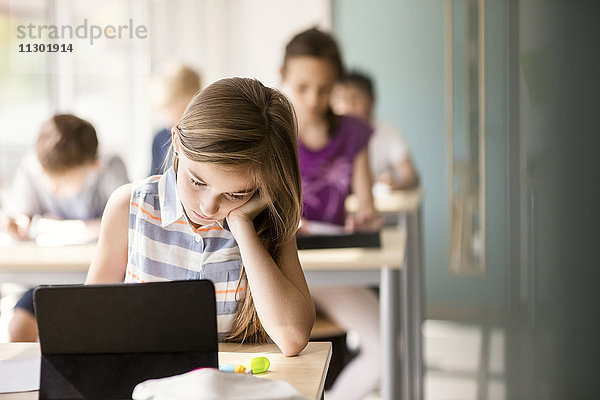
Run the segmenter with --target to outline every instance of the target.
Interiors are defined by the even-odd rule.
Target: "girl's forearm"
[[[309,295],[305,296],[282,272],[261,242],[251,223],[230,224],[239,246],[248,281],[259,318],[268,335],[280,348],[285,355],[290,356],[298,354],[307,344],[315,318],[313,302]]]

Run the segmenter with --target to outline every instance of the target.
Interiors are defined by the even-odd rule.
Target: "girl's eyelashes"
[[[245,195],[239,195],[228,193],[227,195],[230,199],[235,200],[241,200],[245,198],[247,196]]]
[[[202,182],[198,181],[192,178],[190,178],[190,181],[193,185],[201,187],[202,187],[207,185]]]
[[[246,194],[240,194],[226,193],[226,196],[232,200],[242,200],[248,195]],[[200,181],[195,180],[194,178],[190,178],[190,182],[195,186],[200,187],[204,187],[207,185],[206,184]]]

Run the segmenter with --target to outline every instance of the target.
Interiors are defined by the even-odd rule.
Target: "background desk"
[[[400,284],[405,265],[407,237],[405,229],[383,229],[381,237],[382,248],[350,248],[307,250],[299,250],[299,257],[310,286],[320,285],[333,286],[363,286],[376,285],[380,287],[380,323],[382,339],[382,398],[387,400],[406,399],[418,399],[408,389],[412,375],[404,372],[419,370],[421,366],[420,328],[422,320],[418,311],[422,306],[420,298],[400,302]],[[410,350],[415,352],[415,358],[400,356],[407,353],[407,343],[415,343],[420,347]],[[401,349],[400,340],[401,336],[405,338]],[[398,365],[400,360],[402,368]],[[420,388],[421,383],[417,382]]]
[[[96,243],[80,245],[53,247],[42,247],[32,242],[24,242],[9,246],[0,246],[0,282],[8,282],[21,283],[26,285],[76,283],[84,283],[89,266],[94,256],[96,248]]]
[[[419,187],[414,189],[406,190],[391,191],[388,193],[374,196],[375,207],[380,214],[399,214],[415,212],[420,208],[423,198],[423,190]],[[352,194],[346,198],[345,205],[346,212],[352,213],[356,212],[358,208],[358,200],[356,196]]]
[[[403,340],[401,342],[402,365],[401,372],[402,376],[400,389],[398,385],[398,380],[394,381],[387,379],[383,375],[382,390],[385,399],[395,399],[400,398],[406,400],[423,399],[423,391],[422,333],[421,329],[424,316],[424,269],[422,247],[422,210],[423,190],[419,187],[411,190],[394,191],[381,195],[375,195],[375,206],[382,216],[397,216],[398,228],[406,232],[405,253],[401,271],[384,272],[394,275],[390,277],[381,277],[382,298],[381,303],[387,302],[396,305],[400,302],[401,314],[397,317],[401,319],[400,326]],[[345,206],[348,213],[356,212],[358,208],[358,202],[356,197],[352,195],[346,199]],[[383,344],[390,340],[400,341],[397,335],[391,338],[383,337]],[[385,299],[389,294],[392,299]],[[386,331],[385,327],[382,332]]]
[[[268,379],[282,380],[288,382],[304,395],[311,399],[320,400],[322,396],[326,374],[331,356],[331,344],[324,342],[312,342],[296,357],[285,357],[274,344],[257,345],[219,344],[219,363],[223,364],[230,363],[244,363],[257,355],[263,355],[270,359],[271,365],[269,371],[262,376]],[[41,356],[38,343],[8,343],[0,345],[0,360],[35,358]],[[25,392],[21,393],[0,394],[0,400],[33,400],[38,398],[37,392]]]

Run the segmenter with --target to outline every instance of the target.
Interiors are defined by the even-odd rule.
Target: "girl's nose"
[[[210,217],[215,216],[218,212],[220,204],[218,198],[215,196],[206,196],[203,200],[201,206],[201,211],[206,215],[204,216]]]
[[[306,102],[309,107],[310,108],[314,108],[317,104],[319,100],[318,95],[319,94],[315,91],[311,91],[307,94],[306,98]]]

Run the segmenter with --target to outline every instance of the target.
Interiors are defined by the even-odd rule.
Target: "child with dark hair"
[[[281,71],[283,83],[291,95],[298,117],[299,141],[298,148],[302,178],[304,208],[303,215],[303,229],[310,230],[311,222],[326,223],[350,230],[371,228],[378,223],[371,193],[371,178],[369,170],[367,147],[372,130],[366,122],[357,117],[335,115],[330,107],[330,95],[335,83],[344,76],[344,70],[340,52],[334,39],[331,35],[313,28],[296,35],[287,45]],[[359,200],[359,209],[355,216],[346,218],[344,201],[351,191],[355,193]]]
[[[337,83],[332,94],[332,107],[336,113],[340,114],[357,116],[368,122],[375,130],[369,144],[369,161],[376,185],[383,185],[388,188],[394,190],[414,188],[419,184],[419,177],[413,162],[406,142],[401,132],[389,124],[374,118],[374,111],[376,100],[375,88],[372,79],[365,74],[357,71],[352,71],[346,75],[344,79]]]
[[[16,173],[5,211],[7,215],[4,228],[9,234],[19,240],[36,239],[39,243],[48,241],[81,242],[95,240],[98,236],[101,217],[110,195],[114,189],[128,181],[125,165],[119,157],[114,155],[99,154],[96,131],[90,123],[73,115],[67,114],[57,114],[42,125],[35,146],[35,151],[25,156]],[[9,338],[13,341],[31,341],[37,338],[33,313],[32,292],[28,291],[18,303],[9,326]]]
[[[369,167],[368,145],[372,130],[367,122],[357,117],[336,115],[330,108],[330,96],[335,83],[343,78],[344,70],[339,49],[334,38],[329,34],[312,28],[296,35],[287,45],[281,73],[283,82],[290,93],[298,116],[299,134],[298,146],[304,205],[302,230],[320,234],[325,226],[327,230],[339,229],[348,231],[378,229],[381,225],[374,208]],[[317,308],[346,330],[357,332],[360,339],[360,353],[338,376],[327,398],[348,400],[360,399],[376,388],[380,374],[379,315],[376,296],[369,288],[346,287],[312,287],[311,291]],[[359,202],[358,213],[354,216],[347,216],[345,212],[345,199],[351,191],[356,194]]]

